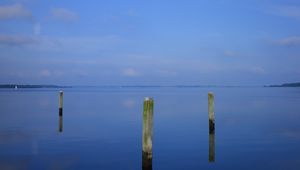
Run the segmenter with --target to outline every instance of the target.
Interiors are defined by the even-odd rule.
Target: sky
[[[300,81],[300,0],[294,0],[171,0],[91,0],[87,1],[77,0],[0,0],[0,84],[14,83],[21,84],[91,85],[260,85],[277,84]]]

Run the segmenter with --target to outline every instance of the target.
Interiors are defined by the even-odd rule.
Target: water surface
[[[0,89],[0,169],[130,169],[135,170],[142,168],[142,119],[143,103],[144,97],[149,96],[154,97],[153,169],[274,169],[300,169],[300,88],[174,88],[170,87],[152,88],[70,88],[64,89],[64,99],[63,118],[59,119],[58,108],[58,93],[60,89]],[[215,95],[215,108],[216,130],[214,138],[214,162],[209,162],[209,146],[207,92],[213,91]]]

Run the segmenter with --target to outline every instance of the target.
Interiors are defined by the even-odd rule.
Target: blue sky
[[[173,85],[181,84],[186,85],[254,85],[275,84],[300,81],[300,1],[294,0],[250,0],[240,1],[236,0],[192,1],[174,0],[170,1],[146,0],[92,0],[88,1],[70,0],[1,0],[0,8],[0,83],[44,84],[75,85]]]

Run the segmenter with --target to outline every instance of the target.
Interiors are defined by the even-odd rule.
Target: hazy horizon
[[[67,84],[63,85],[59,84],[45,84],[41,83],[35,84],[25,83],[27,84],[9,83],[2,83],[4,84],[0,84],[0,86],[12,85],[27,86],[48,86],[67,87],[266,87],[274,85],[277,86],[284,84],[286,84],[286,83],[278,84],[267,84],[259,85],[261,84],[253,85],[229,85],[223,84],[224,85],[205,84],[167,84],[169,85],[153,84],[150,85],[146,84],[88,84],[90,85],[82,84],[75,84],[77,85],[71,84]],[[288,84],[294,84],[292,83],[287,83]]]

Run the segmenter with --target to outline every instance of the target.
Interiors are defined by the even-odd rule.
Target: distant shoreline
[[[3,88],[10,88],[14,89],[23,88],[208,88],[212,87],[219,88],[238,88],[247,87],[245,88],[254,87],[265,87],[263,86],[243,86],[223,85],[105,85],[85,86],[84,85],[78,86],[69,86],[49,85],[33,85],[15,84],[0,84],[0,89]]]
[[[300,87],[300,82],[295,82],[297,83],[286,83],[279,85],[273,85],[263,86],[266,87]]]
[[[3,88],[10,88],[14,89],[23,88],[167,88],[165,87],[174,88],[208,88],[212,87],[219,88],[238,88],[261,87],[300,87],[300,82],[296,82],[298,83],[287,83],[279,85],[264,85],[258,86],[260,85],[253,86],[239,85],[241,86],[233,85],[105,85],[85,86],[70,86],[50,85],[41,85],[23,84],[0,84],[0,89]]]
[[[66,86],[50,85],[30,85],[14,84],[0,84],[0,88],[12,88],[16,89],[21,88],[70,88],[73,86]]]

